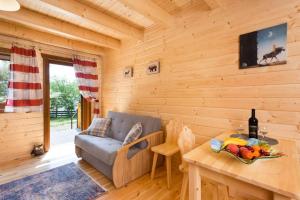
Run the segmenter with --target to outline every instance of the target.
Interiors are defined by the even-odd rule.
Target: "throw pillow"
[[[125,139],[124,138],[123,146],[128,144],[138,139],[142,133],[142,124],[139,122],[135,124],[128,133]]]
[[[87,132],[88,135],[91,135],[99,137],[104,137],[104,135],[109,126],[110,126],[111,120],[110,118],[97,118],[95,117],[92,122],[90,126],[88,127]]]

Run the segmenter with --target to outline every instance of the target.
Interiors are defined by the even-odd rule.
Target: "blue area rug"
[[[27,177],[1,185],[0,186],[0,199],[3,200],[89,200],[94,199],[98,197],[106,192],[106,190],[96,184],[95,182],[73,163],[71,163],[51,170]]]

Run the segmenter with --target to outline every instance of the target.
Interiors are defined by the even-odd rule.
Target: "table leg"
[[[198,167],[191,164],[189,166],[189,200],[201,200],[201,178],[200,173]]]
[[[167,175],[167,186],[169,190],[171,183],[171,156],[166,156],[166,161]]]
[[[273,193],[273,200],[292,200],[292,198],[288,197],[275,193]]]
[[[151,175],[151,179],[153,179],[155,174],[156,164],[157,163],[158,153],[155,152],[153,157],[153,161]]]

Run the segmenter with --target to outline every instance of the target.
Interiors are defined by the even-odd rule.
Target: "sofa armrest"
[[[84,130],[79,133],[80,134],[87,134],[89,132],[86,130]]]
[[[149,134],[131,143],[120,148],[117,153],[113,166],[113,179],[114,185],[118,188],[123,186],[130,181],[135,179],[141,176],[150,171],[152,162],[153,154],[150,150],[152,146],[155,146],[163,143],[163,131],[158,131]],[[129,148],[140,142],[146,140],[147,140],[148,144],[147,148],[143,149],[133,156],[132,158],[128,159],[127,156]]]
[[[124,151],[128,151],[128,149],[138,143],[143,142],[141,141],[147,140],[147,141],[151,138],[149,137],[154,137],[158,135],[164,133],[161,131],[156,131],[158,132],[154,132],[147,135],[132,142],[126,145],[121,147],[118,151],[119,152]]]

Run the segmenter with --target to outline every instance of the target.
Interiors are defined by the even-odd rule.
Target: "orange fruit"
[[[255,150],[253,151],[260,151],[261,147],[257,145],[255,145],[251,147]]]
[[[254,155],[252,156],[256,158],[260,157],[260,153],[259,150],[255,150],[252,154]]]
[[[244,159],[252,159],[253,158],[253,154],[250,150],[246,149],[241,149],[241,154]]]

